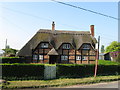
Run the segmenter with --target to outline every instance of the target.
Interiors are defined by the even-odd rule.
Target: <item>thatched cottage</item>
[[[80,63],[88,64],[95,63],[96,56],[96,52],[95,47],[97,41],[96,40],[94,36],[94,25],[91,25],[90,27],[90,31],[69,31],[59,30],[55,30],[55,25],[53,21],[52,26],[52,30],[44,29],[40,29],[26,44],[19,52],[18,55],[19,57],[23,57],[27,58],[27,62],[32,63],[48,63],[52,64],[57,63],[73,63],[82,64]]]

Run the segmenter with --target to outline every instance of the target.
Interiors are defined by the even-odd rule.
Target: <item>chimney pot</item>
[[[52,25],[52,31],[56,30],[55,29],[55,24],[53,20]]]
[[[94,38],[94,25],[92,25],[90,26],[91,34]]]

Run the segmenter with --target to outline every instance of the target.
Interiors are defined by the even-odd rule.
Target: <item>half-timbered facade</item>
[[[29,58],[28,61],[28,62],[33,63],[48,63],[52,64],[57,63],[68,63],[87,64],[91,64],[95,63],[96,53],[95,47],[96,41],[95,37],[94,36],[94,25],[92,25],[90,26],[91,32],[89,31],[69,31],[59,30],[55,30],[55,26],[54,21],[52,25],[52,30],[44,29],[40,29],[26,45],[19,51],[18,56],[23,57]]]

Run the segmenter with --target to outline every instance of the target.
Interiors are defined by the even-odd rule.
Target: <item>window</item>
[[[70,49],[70,44],[63,44],[63,49]]]
[[[87,57],[86,56],[82,56],[82,60],[87,60]]]
[[[38,58],[38,56],[37,55],[33,55],[33,60],[37,60]]]
[[[76,60],[81,60],[81,56],[76,56]]]
[[[44,48],[48,48],[48,43],[41,43],[41,47]]]
[[[61,56],[61,60],[68,60],[68,56]]]
[[[33,55],[33,63],[37,63],[38,56],[37,55]]]
[[[43,55],[39,55],[39,60],[43,60]]]
[[[90,49],[90,45],[85,45],[84,44],[83,49]]]

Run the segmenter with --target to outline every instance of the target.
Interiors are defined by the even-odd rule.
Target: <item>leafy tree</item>
[[[105,52],[104,45],[102,45],[101,48],[101,53],[104,53]]]
[[[106,52],[105,50],[106,54],[108,52],[120,51],[120,42],[114,41],[110,44],[110,45],[106,47]]]
[[[15,54],[19,51],[18,50],[10,48],[10,46],[8,44],[5,49],[2,49],[4,52],[5,57],[7,55],[11,55],[9,54],[17,55]]]

